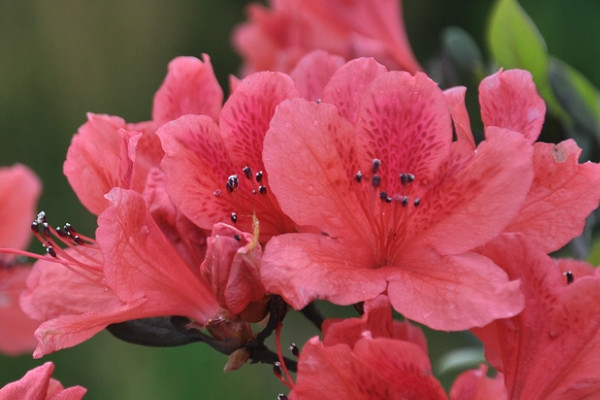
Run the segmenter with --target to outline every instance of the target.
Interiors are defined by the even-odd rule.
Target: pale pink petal
[[[465,101],[466,87],[461,86],[451,88],[444,91],[453,122],[455,133],[457,137],[457,141],[460,143],[464,143],[464,146],[472,151],[476,148],[475,140],[472,134],[469,116],[466,108]]]
[[[373,80],[386,72],[386,68],[371,58],[361,58],[349,62],[337,70],[326,86],[323,93],[323,101],[336,105],[340,115],[346,118],[350,122],[355,123],[358,116],[358,110],[363,99],[364,93]]]
[[[456,253],[467,251],[485,243],[499,234],[517,213],[524,203],[533,175],[531,164],[532,148],[520,134],[499,128],[489,128],[488,137],[469,158],[454,159],[442,169],[443,173],[435,185],[426,192],[420,195],[420,204],[409,222],[412,226],[410,230],[416,234],[412,242],[424,240],[442,254]]]
[[[18,249],[24,249],[27,245],[32,235],[31,234],[30,226],[36,214],[36,206],[41,190],[41,182],[30,169],[20,164],[17,164],[11,167],[0,167],[0,247],[8,247]],[[0,266],[4,259],[2,254],[0,257]]]
[[[223,99],[223,93],[216,78],[208,55],[204,55],[202,60],[192,57],[177,57],[169,63],[168,72],[164,82],[155,95],[153,110],[153,121],[159,126],[166,122],[170,121],[187,114],[202,114],[217,120]]]
[[[36,341],[33,334],[40,321],[31,320],[22,310],[19,304],[19,298],[21,294],[26,287],[26,280],[31,268],[27,265],[22,265],[18,266],[4,267],[0,266],[0,353],[12,356],[32,351],[36,345]]]
[[[263,282],[267,291],[281,295],[286,301],[296,309],[301,309],[313,300],[322,299],[343,305],[351,304],[375,297],[386,290],[386,275],[390,273],[390,268],[383,267],[378,269],[364,268],[373,263],[367,258],[371,255],[360,254],[361,249],[355,249],[351,254],[343,243],[333,238],[317,234],[287,234],[273,237],[268,243],[262,258],[261,274]]]
[[[66,389],[56,380],[51,377],[54,370],[54,365],[51,361],[44,364],[29,371],[19,380],[8,384],[0,389],[0,398],[4,400],[80,400],[85,394],[87,390],[80,386],[74,386]]]
[[[323,90],[329,81],[332,75],[341,67],[345,64],[344,59],[339,56],[332,55],[322,50],[316,50],[309,53],[300,60],[290,75],[299,89],[302,96],[307,100],[314,101],[321,100],[323,94]]]
[[[585,219],[593,210],[597,208],[600,197],[600,165],[589,162],[582,164],[578,164],[578,159],[582,151],[572,139],[557,144],[539,143],[534,144],[534,164],[535,176],[524,205],[516,217],[504,231],[509,232],[520,232],[525,234],[535,243],[546,252],[556,251],[565,245],[571,239],[581,234],[585,224]]]
[[[544,120],[546,109],[545,101],[538,94],[530,72],[522,70],[501,71],[485,78],[479,86],[479,96],[482,119],[486,128],[493,126],[505,128],[522,133],[527,140],[531,143],[535,142],[541,131]]]
[[[510,281],[504,271],[487,258],[474,253],[466,253],[459,255],[440,256],[433,252],[426,252],[423,248],[405,255],[402,264],[392,270],[387,277],[389,283],[387,293],[394,308],[407,318],[424,324],[434,329],[453,331],[464,330],[476,326],[483,326],[495,319],[512,317],[522,310],[524,303],[519,281]]]
[[[456,379],[452,386],[450,393],[451,400],[507,400],[508,398],[502,374],[497,374],[493,379],[487,376],[488,367],[482,364],[478,369],[465,371]]]
[[[117,189],[111,191],[108,197],[113,204],[99,216],[96,236],[104,257],[104,270],[107,285],[123,300],[131,302],[141,299],[147,299],[146,307],[153,309],[154,316],[169,315],[180,315],[189,317],[202,324],[206,322],[216,314],[218,305],[208,284],[186,264],[163,234],[147,211],[142,196],[132,191]]]

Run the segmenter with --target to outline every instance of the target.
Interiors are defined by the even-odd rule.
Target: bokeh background
[[[220,82],[226,89],[228,76],[238,71],[240,61],[230,45],[231,29],[245,18],[244,8],[248,1],[224,0],[183,0],[171,2],[155,0],[126,0],[99,2],[83,2],[75,0],[1,0],[0,5],[0,165],[23,163],[34,169],[45,183],[39,208],[45,210],[54,225],[70,222],[80,231],[92,236],[96,220],[79,204],[62,173],[62,164],[72,135],[85,120],[86,111],[118,115],[130,122],[149,120],[153,95],[163,80],[169,60],[179,55],[209,54]],[[123,343],[104,332],[82,345],[34,361],[29,355],[13,358],[0,356],[0,386],[19,378],[29,369],[50,359],[56,363],[55,376],[67,386],[80,384],[90,389],[85,399],[275,399],[278,392],[288,392],[272,375],[270,366],[247,365],[242,370],[224,374],[225,357],[200,344],[168,349],[149,348]],[[596,87],[600,87],[600,6],[596,0],[521,0],[522,5],[545,38],[549,52],[582,72]],[[494,1],[434,0],[407,0],[403,6],[408,34],[417,58],[426,67],[441,51],[441,39],[444,28],[457,25],[473,36],[486,56],[485,27]],[[476,345],[468,335],[431,333],[430,344],[433,367],[450,347]],[[285,320],[283,343],[302,343],[317,332],[297,314]],[[340,315],[337,308],[328,308],[326,313]],[[446,384],[453,374],[442,374]],[[31,249],[41,253],[41,247],[34,244]]]

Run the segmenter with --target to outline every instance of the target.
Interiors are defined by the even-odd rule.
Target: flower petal
[[[559,249],[583,231],[586,217],[597,207],[600,197],[600,165],[593,163],[578,164],[578,159],[582,151],[573,140],[568,140],[558,144],[536,143],[534,147],[533,166],[536,173],[523,207],[505,231],[523,233],[541,248],[548,253]]]
[[[26,247],[32,235],[30,228],[31,221],[35,218],[37,202],[41,191],[41,182],[30,169],[20,164],[17,164],[11,167],[6,167],[0,168],[0,247],[8,247],[18,249],[22,249]],[[0,256],[0,266],[4,257]]]
[[[155,95],[153,109],[153,120],[158,126],[187,114],[200,114],[209,116],[216,121],[221,108],[223,97],[223,92],[216,78],[208,55],[204,54],[201,61],[194,57],[177,57],[169,63],[167,77]]]
[[[361,254],[359,248],[350,254],[346,247],[336,239],[317,234],[287,234],[273,237],[268,243],[262,258],[261,275],[266,291],[280,295],[296,309],[301,309],[313,300],[322,299],[343,305],[351,304],[375,297],[385,291],[387,268],[371,269],[364,267],[371,264],[368,260],[369,255]]]
[[[19,380],[8,384],[0,389],[0,398],[7,400],[80,400],[85,394],[87,390],[80,386],[74,386],[66,389],[56,380],[51,377],[54,370],[54,365],[51,361],[44,364],[29,371]]]
[[[406,247],[415,246],[416,241],[424,241],[435,248],[441,254],[454,254],[470,250],[489,241],[505,228],[515,216],[523,204],[533,178],[533,171],[531,166],[532,148],[519,133],[493,127],[488,129],[488,137],[469,158],[454,159],[442,169],[443,173],[438,180],[438,184],[421,196],[421,203],[410,221],[412,225],[410,231],[415,233],[415,237]]]
[[[461,86],[451,88],[444,91],[444,94],[448,103],[452,118],[455,132],[457,137],[457,142],[462,143],[471,151],[475,150],[476,146],[471,127],[469,116],[466,108],[465,101],[466,87]]]
[[[104,258],[104,270],[107,285],[123,300],[130,302],[143,298],[147,300],[147,308],[153,308],[153,316],[174,315],[186,316],[202,324],[214,316],[218,310],[218,305],[208,284],[199,276],[199,272],[192,270],[183,260],[163,234],[147,211],[142,196],[135,192],[116,188],[110,192],[109,198],[114,205],[106,209],[98,218],[97,240],[102,250]]]
[[[506,271],[512,279],[520,278],[526,301],[524,310],[513,318],[495,321],[483,328],[473,329],[473,333],[483,341],[488,359],[493,367],[504,373],[509,398],[545,399],[554,400],[592,398],[600,397],[600,380],[598,373],[600,354],[600,309],[589,305],[600,303],[600,275],[575,276],[572,283],[562,274],[556,263],[541,250],[520,235],[503,234],[483,248],[483,254],[491,258]]]
[[[452,139],[452,127],[446,99],[436,83],[420,72],[413,76],[405,72],[392,71],[375,78],[364,94],[356,123],[358,147],[360,151],[359,160],[370,164],[373,159],[381,159],[381,186],[391,193],[401,193],[401,184],[398,178],[399,173],[413,173],[419,183],[433,180],[439,168],[448,156]]]
[[[482,119],[486,128],[493,126],[505,128],[522,133],[530,143],[534,143],[540,133],[544,120],[546,109],[545,101],[538,94],[530,72],[518,69],[505,71],[500,71],[484,79],[479,86],[479,96]]]
[[[409,319],[422,323],[434,329],[453,331],[463,330],[476,326],[483,326],[495,319],[511,317],[520,312],[524,305],[524,300],[519,288],[519,281],[510,281],[505,272],[490,260],[475,253],[466,253],[459,255],[443,256],[420,249],[410,254],[406,254],[402,264],[393,270],[388,276],[389,283],[387,292],[394,309]]]
[[[358,109],[363,99],[363,95],[366,89],[375,78],[387,72],[384,66],[378,63],[373,58],[361,58],[349,62],[336,71],[326,86],[323,93],[323,101],[328,103],[335,104],[339,113],[349,121],[355,123],[358,116]]]
[[[321,100],[323,95],[323,90],[333,74],[341,67],[345,64],[344,58],[338,56],[332,55],[322,50],[316,50],[309,53],[300,60],[290,75],[298,88],[303,98],[310,101],[314,101]]]

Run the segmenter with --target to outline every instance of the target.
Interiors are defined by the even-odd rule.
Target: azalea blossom
[[[0,398],[4,400],[81,400],[87,391],[83,386],[74,386],[65,389],[59,381],[51,377],[55,367],[52,362],[47,362],[42,365],[33,369],[28,372],[19,380],[6,385],[0,389]]]
[[[28,289],[23,295],[21,302],[24,309],[37,319],[45,321],[35,332],[40,343],[33,356],[39,357],[50,352],[75,345],[90,338],[110,324],[137,319],[173,315],[180,315],[191,319],[199,326],[203,326],[220,315],[220,308],[207,282],[200,277],[199,263],[190,265],[185,261],[196,259],[181,250],[190,246],[189,254],[198,251],[192,247],[203,244],[194,241],[188,243],[176,235],[177,243],[170,242],[159,222],[150,213],[141,194],[134,191],[115,188],[110,193],[109,198],[113,205],[104,210],[98,218],[97,242],[87,238],[72,242],[64,249],[56,245],[52,247],[54,254],[36,262],[27,283]],[[190,240],[199,235],[193,232],[198,229],[190,225],[189,235],[181,235]]]
[[[504,234],[483,248],[483,254],[491,258],[507,272],[512,279],[521,279],[526,301],[525,309],[515,317],[495,321],[484,327],[471,330],[485,345],[486,357],[492,366],[503,373],[509,399],[553,400],[592,399],[600,397],[599,359],[600,355],[600,310],[595,306],[600,300],[600,276],[599,271],[581,261],[567,260],[554,261],[540,249],[522,236]]]
[[[425,338],[420,330],[408,322],[392,322],[392,309],[386,296],[381,296],[365,303],[365,312],[362,317],[345,320],[326,320],[322,341],[317,337],[310,339],[304,346],[300,355],[297,378],[289,399],[372,399],[376,398],[397,399],[447,399],[440,384],[432,375],[429,360],[427,356]],[[416,339],[416,343],[410,340]]]
[[[261,244],[274,234],[293,231],[293,224],[283,212],[269,188],[269,177],[264,167],[261,154],[263,138],[275,109],[281,101],[301,95],[288,75],[278,73],[265,72],[252,75],[240,82],[221,110],[218,123],[205,115],[186,115],[164,125],[158,131],[165,153],[161,166],[166,175],[168,193],[179,210],[199,227],[210,230],[216,222],[234,224],[242,231],[251,233],[254,213],[261,224]]]
[[[29,226],[31,220],[35,214],[35,209],[41,190],[41,183],[35,174],[29,169],[22,165],[0,168],[0,247],[11,248],[17,250],[24,249],[32,236]],[[30,271],[30,267],[13,254],[0,254],[0,352],[9,355],[15,355],[31,351],[35,346],[36,340],[32,334],[39,323],[28,317],[21,309],[19,305],[19,296],[25,288],[25,282]]]
[[[264,141],[263,159],[269,175],[271,188],[283,210],[297,225],[316,229],[273,237],[266,246],[261,272],[266,289],[281,296],[297,310],[316,298],[325,299],[337,304],[352,304],[387,293],[394,308],[406,317],[437,329],[456,330],[485,325],[494,319],[514,316],[524,305],[518,281],[510,281],[506,273],[489,259],[473,251],[493,238],[513,220],[523,205],[533,179],[532,146],[520,131],[493,126],[486,127],[486,140],[470,151],[464,140],[453,141],[451,109],[443,92],[426,75],[386,70],[371,59],[358,59],[347,64],[334,74],[324,90],[321,103],[292,98],[278,107]]]
[[[533,166],[535,175],[526,199],[521,209],[510,224],[505,228],[506,232],[524,233],[541,248],[548,253],[560,249],[572,239],[582,233],[586,218],[599,205],[600,195],[600,165],[593,162],[577,163],[582,151],[573,140],[569,139],[557,144],[536,142],[544,121],[545,104],[537,94],[536,89],[528,72],[517,70],[499,72],[484,79],[479,86],[479,96],[482,107],[482,118],[486,127],[495,126],[521,132],[526,139],[533,144]],[[464,102],[465,88],[455,88],[445,91],[452,113],[453,121],[458,138],[464,145],[466,153],[475,150],[475,144]]]
[[[291,388],[289,399],[303,400],[328,398],[332,400],[341,399],[365,400],[379,398],[392,399],[447,400],[447,396],[440,384],[432,374],[427,352],[425,338],[421,330],[407,321],[393,321],[391,306],[385,295],[365,302],[365,312],[361,318],[351,318],[344,320],[325,320],[322,342],[316,336],[307,342],[300,353],[296,383],[287,382]],[[454,400],[501,400],[506,397],[501,374],[494,378],[486,377],[487,368],[483,366],[476,370],[466,371],[460,375],[452,386],[450,398]]]
[[[220,111],[223,94],[214,74],[209,57],[204,55],[202,60],[192,57],[178,57],[171,61],[166,78],[154,97],[152,120],[138,123],[127,123],[120,117],[88,113],[88,122],[83,125],[73,137],[63,168],[65,175],[81,202],[94,214],[98,214],[111,204],[103,196],[113,188],[118,187],[135,190],[142,193],[151,169],[158,167],[164,153],[155,132],[162,124],[186,114],[201,114],[216,120]]]
[[[385,0],[374,2],[366,0],[340,0],[330,1],[308,0],[272,0],[269,9],[259,4],[251,4],[248,8],[249,21],[238,27],[233,34],[233,44],[244,59],[243,74],[267,70],[291,72],[301,58],[312,50],[321,49],[349,60],[360,57],[374,57],[379,62],[391,69],[405,70],[413,73],[421,69],[412,52],[405,30],[400,0]]]

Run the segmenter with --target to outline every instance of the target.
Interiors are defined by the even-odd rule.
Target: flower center
[[[225,191],[217,189],[212,193],[216,197],[227,197],[227,201],[231,206],[231,211],[228,217],[233,224],[243,223],[241,230],[251,231],[253,222],[253,215],[257,215],[263,227],[268,226],[276,227],[270,234],[274,234],[291,230],[291,221],[283,214],[279,212],[280,208],[275,198],[268,189],[267,178],[265,173],[261,170],[254,172],[250,166],[246,165],[241,169],[240,173],[234,173],[229,176],[225,183]]]
[[[399,254],[403,243],[409,233],[408,221],[422,203],[422,199],[418,194],[419,188],[415,186],[417,178],[414,174],[408,171],[399,171],[390,175],[388,169],[381,168],[383,162],[375,157],[372,162],[371,169],[366,174],[359,170],[354,177],[361,200],[361,206],[370,223],[375,239],[374,250],[377,260],[377,266],[389,265]]]

